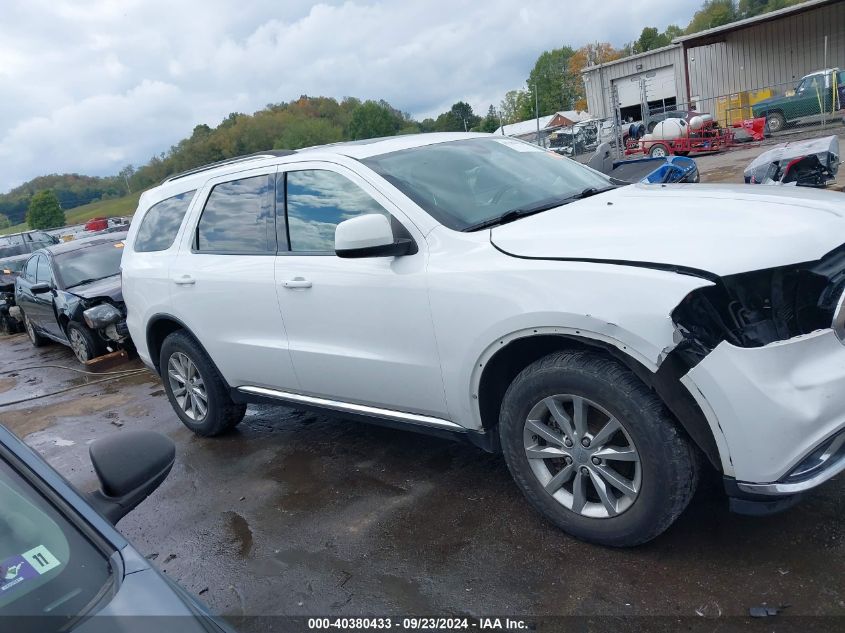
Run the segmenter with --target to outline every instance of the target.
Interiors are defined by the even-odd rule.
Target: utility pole
[[[535,103],[536,129],[537,131],[537,143],[539,147],[541,145],[540,132],[539,113],[538,96],[537,83],[535,79],[534,89]]]

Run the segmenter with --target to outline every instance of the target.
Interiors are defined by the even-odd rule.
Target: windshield
[[[80,249],[54,255],[54,261],[64,288],[68,288],[95,280],[119,274],[123,247],[123,241],[101,243]]]
[[[496,218],[512,210],[534,207],[543,201],[570,198],[589,188],[601,190],[612,185],[610,179],[574,161],[525,142],[506,137],[486,137],[439,143],[370,157],[361,161],[393,184],[442,224],[456,230],[463,230]]]
[[[50,629],[68,625],[68,620],[84,613],[109,586],[111,573],[108,557],[97,548],[55,507],[40,494],[8,463],[0,456],[0,620],[13,616],[50,616]]]

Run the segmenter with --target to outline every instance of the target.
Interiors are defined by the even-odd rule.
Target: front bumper
[[[845,469],[845,347],[830,328],[756,348],[739,348],[723,341],[682,379],[708,419],[720,452],[724,474],[734,480],[738,492],[759,496],[784,496],[798,494],[821,484]]]

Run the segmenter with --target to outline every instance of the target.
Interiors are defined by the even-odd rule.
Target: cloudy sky
[[[438,114],[459,99],[468,101],[479,112],[500,101],[505,91],[520,87],[540,51],[568,44],[575,47],[597,39],[618,45],[636,38],[644,25],[686,24],[700,3],[696,0],[604,0],[596,3],[554,0],[353,0],[349,2],[285,0],[0,0],[0,193],[41,173],[74,172],[97,175],[115,174],[125,163],[141,164],[188,134],[198,122],[214,126],[231,111],[251,113],[269,103],[296,99],[300,94],[384,99],[417,117]]]

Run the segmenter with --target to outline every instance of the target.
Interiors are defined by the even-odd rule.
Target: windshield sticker
[[[495,141],[516,151],[523,152],[544,152],[546,151],[542,148],[510,138],[496,138]]]
[[[22,554],[22,557],[36,570],[38,574],[43,574],[60,565],[60,561],[53,556],[46,547],[40,545]]]
[[[26,583],[26,581],[39,577],[39,573],[21,556],[19,555],[8,559],[0,563],[0,596],[4,595],[9,591]]]

